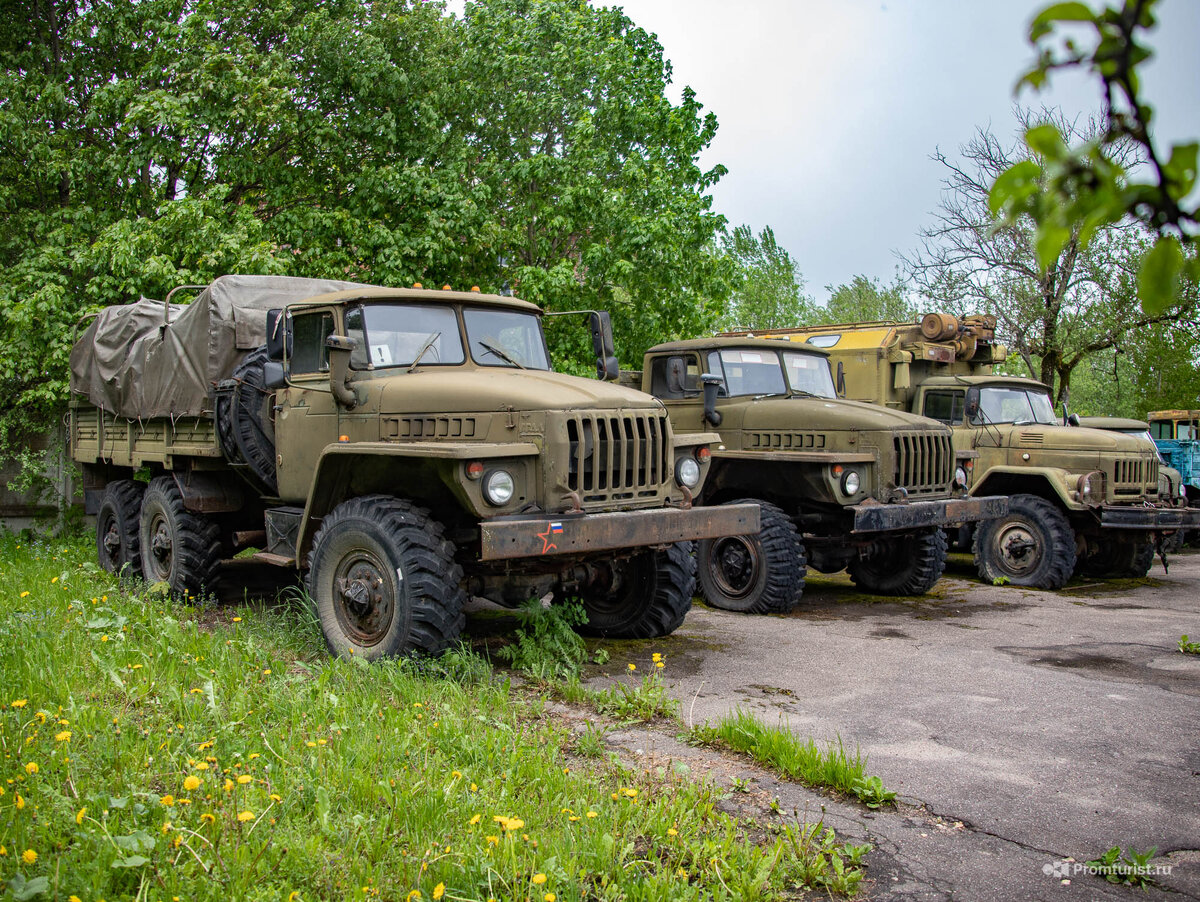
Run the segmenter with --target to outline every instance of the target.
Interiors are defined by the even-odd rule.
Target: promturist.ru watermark
[[[1110,863],[1092,862],[1081,862],[1070,859],[1061,859],[1043,865],[1042,871],[1047,876],[1065,880],[1081,874],[1106,878],[1113,876],[1122,881],[1132,877],[1149,878],[1171,875],[1173,865],[1142,865],[1119,861]]]

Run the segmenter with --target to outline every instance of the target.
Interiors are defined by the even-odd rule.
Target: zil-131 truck
[[[468,594],[512,607],[536,597],[581,600],[592,634],[636,638],[664,636],[679,626],[691,604],[695,571],[691,541],[758,531],[758,507],[693,508],[709,468],[712,431],[676,436],[661,402],[611,382],[619,377],[606,313],[588,313],[601,382],[552,372],[538,307],[514,298],[468,291],[387,288],[321,280],[230,275],[216,279],[186,305],[147,300],[102,310],[87,325],[71,354],[70,451],[83,470],[86,509],[96,516],[97,551],[102,565],[186,595],[212,589],[221,560],[251,547],[257,560],[302,571],[331,652],[366,657],[444,650],[461,633]]]
[[[876,322],[805,327],[775,334],[825,348],[837,367],[845,396],[893,409],[919,413],[952,427],[956,452],[971,452],[968,469],[972,495],[1009,495],[1009,514],[962,532],[963,541],[970,541],[980,578],[986,581],[1058,590],[1077,572],[1091,576],[1145,576],[1152,561],[1147,546],[1200,521],[1200,511],[1180,506],[1177,499],[1159,498],[1159,459],[1154,449],[1132,435],[1073,426],[1056,416],[1048,388],[1036,380],[994,372],[1007,357],[1007,349],[995,341],[995,317],[984,315],[960,317],[932,312],[914,323]]]
[[[712,470],[700,494],[705,504],[739,507],[750,501],[761,507],[762,530],[756,535],[732,535],[702,540],[697,546],[698,578],[705,599],[717,608],[758,613],[787,612],[801,601],[808,566],[826,574],[846,569],[860,589],[882,595],[921,595],[929,591],[943,574],[948,549],[943,528],[1004,515],[1008,503],[1003,497],[967,497],[965,465],[971,452],[955,455],[949,427],[926,418],[838,398],[826,351],[811,346],[731,334],[718,337],[662,344],[645,352],[643,371],[625,375],[664,403],[677,435],[720,430],[721,442],[712,452]]]

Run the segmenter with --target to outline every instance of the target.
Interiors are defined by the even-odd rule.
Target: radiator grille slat
[[[666,417],[655,413],[624,413],[618,414],[577,414],[567,419],[570,465],[567,482],[571,491],[580,492],[590,501],[609,494],[627,497],[656,493],[671,474]]]
[[[894,479],[896,485],[905,488],[910,495],[934,494],[946,492],[952,479],[954,457],[950,437],[933,433],[918,432],[914,433],[902,433],[894,437],[895,464]]]

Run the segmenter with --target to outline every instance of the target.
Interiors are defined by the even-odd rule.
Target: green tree
[[[232,272],[281,273],[403,285],[415,282],[516,290],[555,309],[612,305],[622,348],[632,355],[654,341],[700,330],[710,322],[727,293],[728,262],[712,248],[723,223],[706,192],[725,170],[695,163],[717,128],[689,90],[677,106],[664,96],[671,70],[657,42],[617,10],[595,9],[580,0],[483,0],[469,5],[464,19],[449,17],[441,4],[401,0],[299,0],[276,6],[243,0],[41,0],[0,2],[0,216],[0,438],[19,445],[22,433],[48,423],[67,394],[67,359],[74,323],[86,311]]]
[[[1152,313],[1139,310],[1135,301],[1138,272],[1147,244],[1132,222],[1111,222],[1085,239],[1079,226],[1058,249],[1048,265],[1043,267],[1036,220],[1024,214],[998,223],[989,206],[989,190],[998,175],[1023,160],[1037,162],[1024,142],[1005,145],[988,130],[980,129],[972,141],[960,148],[961,163],[939,152],[934,156],[947,170],[941,206],[932,225],[921,232],[922,248],[904,259],[913,286],[938,307],[961,313],[992,313],[997,317],[1000,336],[1023,361],[1028,374],[1052,387],[1059,403],[1070,398],[1072,372],[1089,356],[1126,343],[1131,334],[1156,324],[1173,322],[1189,316],[1195,305],[1192,291],[1168,307]],[[1017,112],[1020,129],[1025,134],[1039,122],[1052,124],[1061,133],[1082,138],[1096,133],[1093,124],[1079,125],[1050,110]]]
[[[910,322],[920,312],[913,306],[899,281],[887,286],[882,285],[879,280],[857,274],[850,282],[837,286],[825,286],[830,296],[824,307],[816,307],[814,323],[842,323],[872,321]]]
[[[611,310],[619,353],[630,359],[655,342],[707,330],[728,291],[729,264],[712,247],[725,219],[712,211],[708,192],[726,170],[720,165],[704,171],[696,161],[716,133],[716,116],[705,112],[687,87],[678,106],[665,97],[672,70],[658,42],[616,8],[595,7],[583,0],[483,0],[467,4],[461,35],[461,64],[455,71],[463,100],[453,126],[473,152],[465,176],[481,185],[490,206],[487,228],[476,247],[477,279],[556,310],[599,307]]]
[[[735,287],[719,322],[721,329],[760,331],[800,326],[809,320],[814,301],[803,293],[804,281],[798,266],[787,251],[778,245],[773,230],[767,225],[756,237],[748,225],[740,225],[723,238],[723,251],[735,265]]]
[[[1025,131],[1025,143],[1034,154],[997,173],[989,197],[990,208],[1010,222],[1026,216],[1034,221],[1037,260],[1046,272],[1070,241],[1085,246],[1105,228],[1127,220],[1139,222],[1152,237],[1153,246],[1142,258],[1138,271],[1138,295],[1147,314],[1159,313],[1178,302],[1185,291],[1200,283],[1200,205],[1192,194],[1197,183],[1199,142],[1173,144],[1168,154],[1152,137],[1153,108],[1141,97],[1138,70],[1153,54],[1143,39],[1156,25],[1155,11],[1159,0],[1124,0],[1096,11],[1081,2],[1057,2],[1043,9],[1030,23],[1028,38],[1038,51],[1037,63],[1018,81],[1018,90],[1027,85],[1040,90],[1055,70],[1084,70],[1101,80],[1104,127],[1081,142],[1053,122],[1037,122]],[[1128,146],[1136,147],[1137,168],[1130,168],[1123,157]]]

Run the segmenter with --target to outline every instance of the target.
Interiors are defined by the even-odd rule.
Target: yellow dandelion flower
[[[72,895],[68,897],[68,902],[83,902],[77,895]]]
[[[652,661],[656,663],[662,661],[662,653],[652,653]]]
[[[6,846],[0,845],[0,857],[7,857],[7,851]]]
[[[570,816],[569,817],[569,821],[574,822],[579,821],[580,817],[576,815],[572,815]]]
[[[271,801],[276,802],[281,802],[281,796],[272,792],[269,797]]]
[[[59,578],[59,577],[56,576],[51,579],[51,584],[54,584],[58,582]]]
[[[15,806],[18,810],[22,810],[25,806],[25,801],[21,795],[17,793],[15,802]]]
[[[69,742],[73,734],[69,730],[65,730],[56,734],[54,738],[58,742]]]
[[[598,817],[597,811],[590,810],[586,813],[586,817],[590,819]]]
[[[240,616],[236,616],[232,618],[232,622],[237,623],[242,622],[242,618]]]
[[[215,816],[210,813],[206,812],[201,815],[201,821],[204,823],[211,824],[215,822]]]
[[[77,813],[75,818],[77,825],[82,825],[86,815],[87,809],[86,807],[80,809]]]
[[[237,821],[245,823],[255,819],[255,815],[250,811],[246,810],[241,812],[237,816]]]
[[[469,825],[477,825],[481,820],[481,815],[477,813],[477,814],[473,815],[469,821]]]
[[[203,690],[197,687],[192,687],[189,691],[190,694],[202,694]]]
[[[245,785],[251,783],[254,778],[250,775],[246,774],[242,774],[237,777],[237,783],[241,785]]]
[[[31,849],[27,849],[22,854],[22,860],[28,865],[32,865],[38,860],[38,853]]]
[[[172,807],[175,803],[175,799],[173,795],[169,794],[160,797],[160,802],[163,806],[168,807]]]
[[[473,782],[469,786],[470,792],[477,792],[478,790],[478,785]]]
[[[232,780],[226,777],[224,784],[224,791],[229,792],[233,789],[234,785]]]
[[[24,708],[27,704],[27,699],[17,699],[10,702],[11,707],[16,708]]]
[[[46,722],[48,716],[45,711],[40,710],[35,713],[35,717],[41,725]]]
[[[287,902],[298,902],[300,896],[299,891],[293,891],[289,894]]]
[[[495,835],[488,835],[486,838],[487,843],[489,846],[494,845],[498,845],[499,841],[499,837]]]
[[[100,640],[102,643],[110,641],[110,638],[107,634],[103,634]]]
[[[629,663],[627,666],[629,671],[632,672],[637,670],[637,666],[633,663]]]
[[[194,765],[195,769],[201,771],[209,769],[209,763],[201,761],[203,762],[198,762]]]
[[[556,902],[556,895],[551,892],[547,892],[543,897],[544,902]]]
[[[407,902],[413,902],[413,900],[418,900],[422,898],[420,890],[413,889],[415,890],[410,891],[406,897]]]
[[[547,878],[546,874],[542,873],[536,873],[531,877],[531,882],[536,885],[541,885],[547,882]]]
[[[254,760],[261,757],[262,756],[258,753],[251,753],[248,757],[249,760]]]
[[[186,791],[194,791],[200,787],[201,783],[200,779],[194,775],[190,775],[185,778],[183,785]]]
[[[27,589],[26,591],[22,591],[20,594],[20,598],[24,598],[29,596],[30,593]]]
[[[432,900],[440,900],[444,894],[445,891],[445,887],[444,883],[439,882],[435,887],[432,893]]]
[[[669,828],[667,831],[667,835],[673,837],[678,835],[678,831],[674,828]]]
[[[636,798],[638,794],[638,790],[631,788],[627,788],[623,790],[624,795],[630,798]]]
[[[655,666],[660,669],[665,667],[664,663],[660,661],[661,662],[656,662]]]
[[[328,740],[323,738],[317,740],[318,745],[322,746],[326,745]]]
[[[39,765],[35,762],[28,762],[25,766],[26,772],[31,775],[39,773]]]

